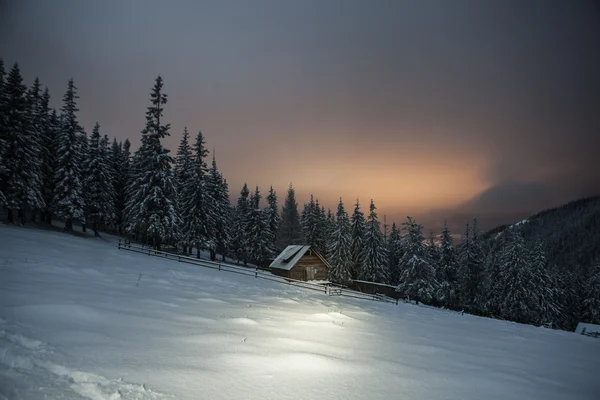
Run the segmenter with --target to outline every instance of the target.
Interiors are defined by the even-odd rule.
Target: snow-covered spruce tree
[[[501,313],[503,318],[522,323],[532,323],[536,318],[536,312],[538,304],[531,268],[531,259],[530,254],[525,246],[523,236],[519,229],[514,228],[509,231],[506,243],[500,254],[500,280],[502,287],[502,292]]]
[[[231,207],[229,201],[229,195],[227,183],[221,174],[218,170],[215,156],[213,152],[212,164],[208,176],[208,191],[210,199],[212,199],[212,204],[214,224],[214,228],[213,237],[214,235],[215,248],[211,250],[211,259],[216,261],[216,254],[221,253],[223,260],[229,249],[231,242],[231,234],[230,230],[231,222]]]
[[[42,125],[43,125],[41,138],[42,162],[41,166],[42,176],[42,194],[44,199],[45,207],[42,211],[42,218],[47,224],[51,224],[53,207],[52,205],[54,194],[54,177],[56,172],[57,158],[57,144],[60,131],[60,122],[55,110],[51,110],[49,105],[50,97],[48,88],[45,88],[41,100],[41,111],[44,115]]]
[[[6,114],[6,107],[5,72],[3,59],[0,56],[0,207],[6,206],[6,200],[4,193],[6,184],[7,172],[5,164],[5,155],[8,137],[7,135],[5,122]]]
[[[336,224],[337,226],[336,218],[330,207],[328,209],[326,214],[323,207],[324,218],[323,239],[323,247],[324,245],[322,256],[327,260],[329,260],[329,245],[332,238],[336,230]]]
[[[314,197],[311,193],[309,202],[304,204],[303,210],[300,219],[301,226],[303,235],[305,239],[305,243],[316,248],[316,244],[318,240],[318,227],[319,211],[316,207]]]
[[[460,290],[459,295],[463,306],[471,312],[480,312],[483,308],[483,302],[484,257],[481,239],[477,224],[477,220],[474,219],[472,229],[467,224],[467,231],[462,245],[460,249],[459,262],[459,280]]]
[[[86,204],[89,200],[87,196],[87,188],[85,187],[85,183],[87,179],[88,164],[90,160],[88,158],[89,150],[87,134],[83,128],[81,134],[77,137],[78,141],[78,146],[79,148],[77,152],[79,159],[78,163],[80,167],[81,176],[80,179],[82,183],[82,188],[84,204]],[[81,219],[82,232],[86,232],[87,226],[87,209],[88,208],[84,207],[84,215]]]
[[[365,258],[364,240],[365,234],[365,221],[364,214],[360,209],[358,198],[351,219],[351,236],[352,240],[351,245],[351,253],[353,266],[351,272],[353,279],[358,279],[364,268]]]
[[[392,223],[392,228],[389,236],[387,241],[388,265],[388,272],[390,276],[390,283],[393,285],[398,285],[400,276],[399,264],[403,254],[403,250],[402,239],[400,231],[397,227],[395,223]]]
[[[30,111],[30,103],[27,93],[27,87],[21,82],[23,81],[18,64],[15,64],[8,75],[5,86],[6,98],[6,105],[4,119],[4,126],[6,138],[3,161],[5,172],[5,194],[8,211],[8,219],[10,223],[15,223],[14,212],[18,212],[21,222],[25,223],[25,212],[41,210],[44,206],[40,165],[41,150],[36,129],[34,125]]]
[[[600,262],[597,263],[590,271],[589,277],[585,286],[585,294],[583,302],[583,318],[587,323],[600,324]]]
[[[131,143],[127,138],[123,143],[121,150],[121,162],[117,167],[125,189],[120,194],[119,198],[121,210],[121,218],[119,224],[119,232],[123,234],[126,223],[125,219],[126,217],[125,208],[127,204],[129,189],[135,177],[132,167]]]
[[[265,211],[267,217],[268,223],[268,228],[270,232],[271,237],[270,250],[274,255],[277,251],[276,244],[278,239],[277,237],[279,229],[280,223],[281,218],[279,214],[277,201],[278,201],[277,195],[275,191],[271,185],[269,192],[266,198],[267,204]]]
[[[192,179],[192,184],[182,188],[183,192],[181,198],[184,204],[185,212],[185,219],[183,222],[184,242],[189,246],[196,247],[197,257],[200,258],[200,251],[203,249],[214,250],[215,246],[214,235],[214,228],[215,224],[213,212],[213,201],[208,190],[207,164],[205,160],[209,153],[205,146],[205,141],[202,133],[200,130],[196,137],[195,143],[192,150],[194,159],[194,173]]]
[[[531,259],[530,263],[531,267],[532,283],[532,287],[535,292],[538,301],[535,313],[535,322],[542,324],[551,324],[554,326],[558,321],[560,314],[559,295],[558,286],[555,277],[550,272],[548,268],[548,264],[543,246],[540,241],[536,241],[533,248],[530,253]]]
[[[250,202],[250,207],[248,225],[249,251],[251,260],[258,266],[264,266],[267,260],[274,255],[270,249],[271,236],[268,227],[268,221],[267,216],[260,207],[261,194],[257,185],[254,193],[251,197]]]
[[[286,198],[282,210],[280,228],[278,238],[278,248],[282,249],[289,245],[302,244],[303,240],[302,235],[302,231],[298,209],[298,205],[296,200],[295,191],[292,186],[292,184],[290,184],[288,189]]]
[[[125,193],[127,186],[127,176],[123,171],[122,161],[124,157],[123,154],[123,146],[122,142],[118,142],[115,137],[112,143],[110,152],[111,156],[110,161],[111,169],[111,176],[112,184],[115,195],[114,201],[115,213],[115,218],[113,226],[114,232],[121,232],[121,228],[123,223],[123,212],[125,205]]]
[[[151,104],[146,111],[146,126],[142,132],[141,145],[139,149],[134,181],[130,190],[131,196],[127,202],[126,210],[128,226],[126,230],[129,234],[141,236],[160,250],[162,244],[174,242],[178,237],[177,227],[179,222],[176,205],[177,195],[174,178],[171,169],[172,157],[168,155],[169,151],[162,146],[161,140],[169,135],[170,124],[163,125],[162,121],[164,106],[167,101],[167,95],[163,93],[163,79],[158,76],[150,96]]]
[[[324,257],[326,256],[327,236],[327,218],[325,210],[320,204],[318,198],[315,201],[315,206],[313,210],[315,214],[314,219],[316,223],[316,227],[315,231],[316,233],[314,247],[315,250]]]
[[[248,226],[250,215],[251,206],[247,184],[244,184],[236,205],[234,215],[234,231],[232,243],[232,249],[233,255],[239,263],[241,260],[245,265],[249,260],[250,254],[250,248]]]
[[[426,241],[427,245],[426,246],[427,256],[431,261],[433,266],[436,271],[436,276],[437,274],[440,255],[440,249],[436,243],[435,234],[430,228]]]
[[[350,271],[352,267],[351,246],[351,238],[350,223],[348,215],[344,208],[341,198],[336,213],[335,229],[331,235],[328,250],[328,260],[331,267],[329,274],[329,280],[341,284],[348,284],[351,280],[351,276]]]
[[[30,129],[32,143],[34,144],[32,148],[31,174],[35,176],[35,181],[31,183],[36,185],[41,196],[42,200],[39,207],[30,209],[32,222],[35,222],[37,215],[42,213],[46,207],[45,200],[46,197],[44,183],[45,147],[44,149],[46,132],[48,125],[48,109],[49,94],[46,93],[48,97],[45,100],[44,95],[41,89],[40,79],[36,77],[34,83],[27,93],[28,103],[28,113],[27,117]]]
[[[57,161],[53,202],[54,214],[65,221],[65,231],[72,231],[72,223],[74,219],[84,220],[84,207],[83,188],[81,178],[81,154],[80,139],[83,130],[79,124],[76,114],[78,110],[76,103],[78,97],[76,88],[72,79],[69,79],[67,91],[64,96],[61,111],[61,129],[58,136]]]
[[[454,309],[458,307],[458,299],[456,294],[456,290],[458,267],[455,248],[453,244],[453,239],[445,221],[441,234],[440,243],[438,265],[436,273],[437,279],[439,283],[438,294],[438,299],[444,307]]]
[[[191,190],[194,186],[196,173],[194,169],[195,167],[189,142],[189,132],[185,126],[182,138],[179,145],[175,160],[174,174],[177,191],[177,207],[180,220],[184,224],[189,220],[187,204],[186,197],[192,194]],[[188,254],[188,247],[193,244],[185,234],[185,228],[179,243],[182,248],[184,253]]]
[[[371,200],[369,211],[369,215],[366,222],[364,243],[365,257],[364,266],[362,272],[359,276],[360,279],[373,282],[388,283],[389,277],[387,265],[388,261],[384,237],[377,215],[375,206],[373,200]]]
[[[84,186],[86,189],[86,209],[89,222],[91,222],[95,236],[99,236],[99,230],[103,228],[114,221],[115,215],[114,203],[115,193],[112,183],[110,159],[110,155],[108,151],[108,137],[101,138],[99,130],[101,126],[96,122],[89,140],[87,170],[85,174],[85,179]]]
[[[411,217],[407,217],[407,222],[403,223],[405,232],[404,241],[404,253],[400,261],[400,269],[401,271],[400,284],[397,289],[405,296],[418,302],[430,303],[433,300],[437,289],[437,283],[435,275],[435,271],[427,257],[422,230],[422,225],[417,224]]]

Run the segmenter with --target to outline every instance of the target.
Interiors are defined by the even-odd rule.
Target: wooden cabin
[[[270,269],[273,274],[287,278],[304,281],[317,280],[327,280],[330,267],[326,260],[316,251],[312,249],[310,245],[290,245],[278,255],[270,265]]]

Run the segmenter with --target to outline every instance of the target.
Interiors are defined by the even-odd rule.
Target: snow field
[[[104,239],[73,237],[63,233],[4,226],[0,227],[0,399],[292,399],[381,399],[599,399],[600,387],[595,366],[600,356],[600,341],[580,335],[459,314],[433,308],[402,304],[398,306],[336,297],[284,285],[117,250],[115,238],[108,236]]]

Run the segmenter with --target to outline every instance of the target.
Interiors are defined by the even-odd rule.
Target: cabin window
[[[317,268],[314,268],[314,272],[316,275],[317,271]]]

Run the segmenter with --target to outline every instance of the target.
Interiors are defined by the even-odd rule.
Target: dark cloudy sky
[[[50,87],[56,106],[72,76],[80,90],[80,119],[87,130],[98,120],[104,133],[138,143],[153,79],[161,73],[169,99],[165,115],[173,126],[167,146],[175,151],[183,127],[203,131],[236,198],[243,182],[266,189],[271,183],[282,197],[292,181],[302,203],[312,191],[327,206],[334,207],[341,195],[349,206],[358,196],[365,204],[373,197],[381,213],[398,222],[410,213],[428,224],[449,219],[454,225],[478,215],[486,227],[518,219],[540,209],[583,196],[600,193],[600,8],[595,1],[449,1],[353,0],[77,1],[0,1],[0,54],[8,66],[18,60],[28,83],[37,75]]]

